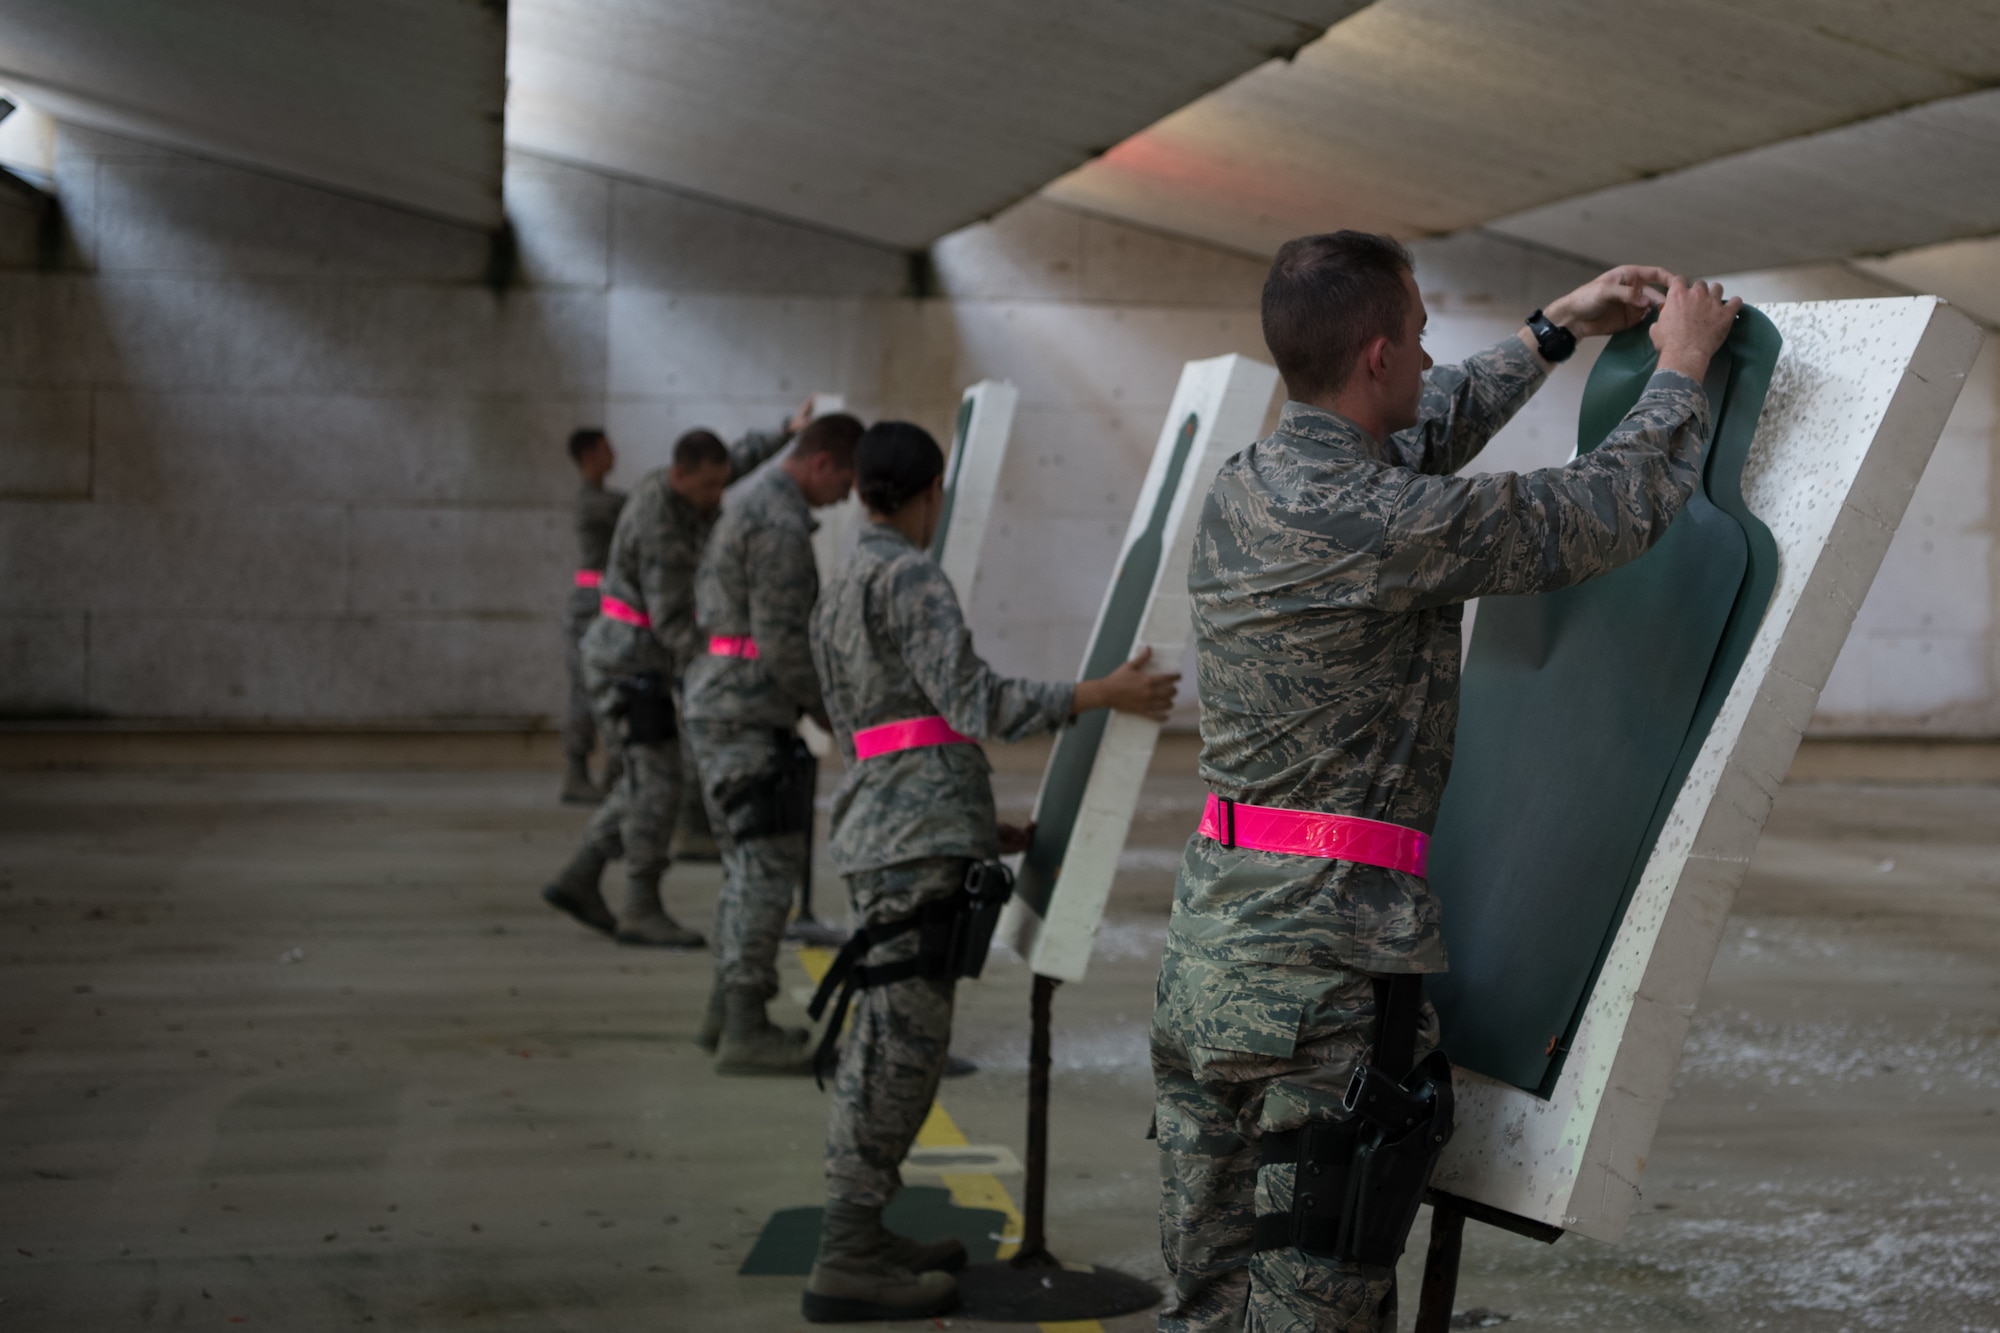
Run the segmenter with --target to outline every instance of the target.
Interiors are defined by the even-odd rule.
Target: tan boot
[[[895,1261],[892,1236],[881,1227],[880,1210],[830,1199],[825,1211],[820,1249],[801,1302],[801,1312],[808,1322],[823,1323],[922,1318],[942,1314],[957,1306],[957,1283],[947,1272],[916,1272]]]
[[[964,1243],[955,1237],[932,1242],[924,1242],[884,1230],[884,1254],[891,1262],[914,1273],[936,1272],[955,1272],[964,1267],[969,1258]]]
[[[659,880],[664,871],[663,867],[639,867],[628,869],[626,902],[616,924],[615,937],[622,944],[688,949],[699,948],[705,943],[703,936],[680,925],[662,906],[659,896]]]
[[[704,1016],[697,1030],[696,1043],[701,1049],[711,1054],[716,1051],[724,1025],[726,1007],[724,990],[718,977],[712,986]]]
[[[541,893],[544,901],[590,928],[609,934],[615,931],[617,923],[603,899],[599,882],[607,859],[589,845],[579,850],[553,883],[546,886]]]
[[[776,1026],[767,1019],[765,995],[756,987],[733,987],[726,989],[724,1019],[716,1051],[716,1072],[724,1074],[760,1074],[803,1075],[811,1073],[811,1050],[808,1030]]]

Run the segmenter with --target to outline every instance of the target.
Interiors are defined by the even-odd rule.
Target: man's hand
[[[1689,285],[1676,277],[1670,281],[1659,318],[1651,330],[1651,339],[1659,353],[1658,369],[1676,371],[1699,383],[1704,379],[1710,359],[1727,337],[1743,302],[1740,297],[1724,300],[1720,283],[1695,282]]]
[[[1106,676],[1079,682],[1076,687],[1072,716],[1097,708],[1106,707],[1164,722],[1169,715],[1180,673],[1155,673],[1144,670],[1152,656],[1152,648],[1146,647]]]
[[[1613,334],[1632,327],[1663,303],[1663,291],[1677,278],[1667,270],[1654,266],[1620,265],[1542,308],[1546,318],[1580,338]]]
[[[1026,851],[1031,843],[1036,825],[1032,821],[1025,825],[1015,825],[1002,822],[997,823],[996,828],[1000,854],[1004,856]]]
[[[785,427],[787,436],[795,436],[813,420],[814,397],[810,395],[788,420]]]

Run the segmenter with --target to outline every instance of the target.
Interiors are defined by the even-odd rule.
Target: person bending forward
[[[782,933],[806,866],[811,803],[795,725],[802,714],[824,715],[806,636],[819,582],[811,542],[813,509],[842,501],[852,488],[854,446],[863,428],[853,416],[833,413],[806,425],[791,453],[747,482],[723,509],[696,576],[697,652],[685,676],[685,713],[690,744],[722,855],[725,879],[715,915],[716,975],[701,1040],[717,1032],[716,1070],[727,1074],[806,1073],[805,1030],[778,1028],[766,1016],[766,1004],[779,990],[777,959]]]
[[[930,435],[917,425],[890,421],[869,429],[856,450],[858,488],[869,517],[852,560],[825,591],[812,617],[811,644],[829,715],[848,767],[833,802],[830,851],[849,888],[853,920],[861,931],[879,933],[960,890],[972,865],[1026,847],[1027,830],[997,826],[988,764],[976,741],[1015,740],[1055,731],[1082,711],[1106,706],[1164,720],[1178,676],[1146,671],[1147,651],[1103,678],[1073,684],[1002,679],[975,652],[951,584],[927,553],[942,506],[943,455]],[[964,1264],[965,1251],[956,1240],[927,1246],[884,1232],[880,1213],[902,1187],[898,1169],[933,1101],[948,1056],[954,983],[919,975],[863,988],[839,1057],[826,1150],[827,1201],[821,1247],[801,1306],[813,1323],[940,1314],[956,1301],[955,1281],[943,1270]],[[871,970],[917,957],[920,931],[906,930],[872,945],[860,961]]]

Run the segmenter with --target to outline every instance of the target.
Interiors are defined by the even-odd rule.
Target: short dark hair
[[[845,413],[835,413],[813,419],[800,433],[795,446],[795,455],[801,459],[824,453],[830,455],[838,467],[853,467],[856,446],[864,431],[863,425],[857,418]]]
[[[1308,400],[1336,393],[1345,385],[1363,348],[1377,336],[1400,338],[1410,309],[1402,277],[1414,271],[1411,253],[1399,242],[1388,236],[1347,230],[1295,238],[1279,249],[1262,291],[1261,313],[1264,338],[1293,400]]]
[[[601,442],[608,438],[603,428],[594,426],[585,426],[577,429],[571,433],[567,444],[569,455],[573,462],[580,462],[584,455]]]
[[[672,449],[671,460],[673,468],[686,473],[717,465],[729,466],[731,460],[727,449],[722,440],[711,430],[696,428],[685,433],[677,439]]]
[[[875,514],[892,515],[911,500],[924,492],[944,470],[944,455],[931,433],[912,423],[893,421],[876,423],[861,436],[855,451],[856,487],[863,504]]]

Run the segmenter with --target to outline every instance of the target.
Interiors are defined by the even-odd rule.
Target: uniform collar
[[[1350,420],[1336,413],[1294,400],[1287,400],[1282,409],[1278,427],[1280,433],[1291,435],[1329,447],[1380,460],[1386,458],[1385,447],[1366,431]]]
[[[914,544],[899,530],[888,524],[875,522],[864,515],[862,522],[862,530],[859,540],[861,544],[877,544],[892,548],[917,549]]]

